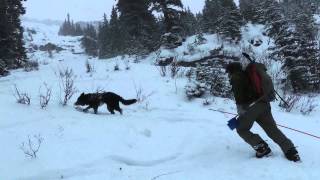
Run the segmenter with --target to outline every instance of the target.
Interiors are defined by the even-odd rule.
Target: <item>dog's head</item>
[[[86,95],[85,93],[82,93],[78,98],[74,105],[78,106],[80,106],[78,105],[83,106],[87,104],[87,100]]]

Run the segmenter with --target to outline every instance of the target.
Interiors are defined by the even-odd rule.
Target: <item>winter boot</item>
[[[271,150],[266,142],[263,141],[258,144],[259,145],[254,146],[254,148],[256,151],[256,156],[257,158],[261,158],[265,156],[266,156],[271,153]]]
[[[292,148],[288,150],[285,154],[286,158],[291,161],[297,162],[300,161],[300,157],[295,147],[292,147]]]

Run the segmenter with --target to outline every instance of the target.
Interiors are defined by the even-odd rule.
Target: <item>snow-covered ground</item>
[[[185,98],[184,87],[187,81],[184,77],[174,80],[169,77],[161,77],[158,70],[153,64],[150,57],[135,65],[130,58],[116,58],[108,60],[90,59],[84,55],[71,53],[71,48],[76,52],[82,52],[78,37],[57,37],[58,26],[53,26],[24,22],[24,26],[35,29],[38,33],[33,36],[33,44],[43,45],[49,42],[56,44],[66,49],[58,54],[54,53],[52,59],[48,57],[48,53],[38,51],[29,55],[41,63],[39,71],[25,72],[21,70],[13,71],[9,77],[0,78],[0,141],[1,145],[0,162],[0,180],[56,180],[60,179],[77,180],[98,180],[102,179],[123,180],[202,180],[217,179],[236,180],[249,179],[314,180],[320,178],[320,155],[318,151],[320,147],[320,140],[282,128],[287,136],[293,140],[299,151],[303,162],[299,163],[290,162],[285,159],[279,147],[266,137],[261,128],[255,125],[253,130],[261,134],[268,142],[273,151],[273,156],[262,159],[255,159],[253,150],[241,140],[235,132],[228,129],[227,122],[232,116],[207,110],[211,108],[235,112],[235,106],[231,100],[215,98],[213,104],[206,107],[202,106],[203,99],[197,99],[191,102]],[[98,89],[115,92],[128,99],[136,97],[136,89],[142,89],[142,95],[151,95],[144,102],[129,106],[122,106],[124,110],[124,115],[112,115],[108,113],[105,106],[100,107],[98,115],[78,111],[72,106],[81,92],[94,92]],[[280,110],[275,102],[273,106],[274,117],[279,124],[306,131],[316,135],[320,135],[319,108],[309,116],[304,116],[298,113],[287,113]],[[58,74],[60,69],[71,68],[77,77],[75,82],[78,92],[70,101],[68,106],[62,107],[59,103],[60,91]],[[35,143],[34,135],[40,136],[43,140],[36,159],[29,159],[20,148],[21,144],[28,141],[28,135]],[[48,107],[42,110],[39,104],[39,89],[45,83],[52,88],[52,98]],[[13,94],[13,88],[15,83],[19,89],[28,93],[31,97],[31,106],[17,104]],[[85,63],[88,59],[94,67],[94,73],[86,73]],[[125,60],[130,60],[130,70],[125,70]],[[114,67],[117,62],[120,66],[120,71],[113,71]]]

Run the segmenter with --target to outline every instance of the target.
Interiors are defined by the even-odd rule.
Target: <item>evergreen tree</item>
[[[157,36],[157,32],[156,19],[148,8],[149,2],[146,0],[138,0],[134,1],[130,0],[119,0],[117,6],[117,10],[118,8],[120,14],[119,19],[120,23],[120,27],[122,34],[125,38],[123,42],[127,46],[123,46],[123,54],[146,54],[156,49]]]
[[[166,27],[166,32],[172,32],[172,29],[179,24],[179,17],[181,12],[180,8],[181,10],[183,7],[181,0],[151,0],[152,8],[152,10],[154,10],[163,14]]]
[[[287,20],[291,20],[295,19],[297,13],[298,13],[301,11],[303,11],[310,14],[314,14],[316,10],[314,3],[315,0],[284,0],[279,2],[281,2],[281,5],[284,11],[285,16],[289,19]]]
[[[76,23],[75,28],[75,33],[74,31],[75,36],[80,36],[84,34],[83,29],[82,29],[80,24],[78,23]]]
[[[200,29],[198,23],[198,22],[195,16],[191,11],[189,8],[187,9],[186,9],[181,13],[180,20],[180,26],[182,27],[183,31],[183,37],[185,37],[193,35],[197,33]]]
[[[150,3],[152,7],[151,9],[158,12],[163,14],[163,21],[165,25],[165,34],[162,35],[161,40],[163,46],[170,49],[180,46],[182,44],[183,28],[181,27],[180,18],[183,6],[181,0],[151,0]]]
[[[74,21],[70,19],[70,15],[68,13],[67,18],[62,25],[59,30],[59,32],[58,34],[62,36],[80,36],[84,35],[83,29],[82,28],[80,24],[78,23],[74,23]]]
[[[283,68],[287,74],[287,78],[284,80],[285,85],[289,85],[295,93],[301,93],[319,90],[319,84],[320,80],[319,73],[319,51],[318,46],[315,40],[316,36],[313,16],[309,10],[305,11],[303,7],[299,7],[300,11],[296,11],[296,16],[288,21],[284,18],[280,16],[276,17],[277,21],[273,22],[275,23],[270,22],[270,25],[277,25],[272,27],[274,29],[269,29],[269,33],[274,37],[276,46],[273,53],[275,55],[283,61]]]
[[[264,9],[264,7],[260,5],[266,0],[241,0],[239,1],[240,11],[246,21],[249,22],[249,21],[253,23],[261,23],[261,19],[264,17],[259,13],[261,9]]]
[[[201,28],[205,31],[203,32],[216,33],[221,34],[223,38],[234,40],[235,42],[239,42],[241,38],[241,25],[243,24],[241,15],[238,8],[237,7],[233,0],[206,0],[205,2],[205,6],[203,10],[203,14],[202,23],[200,23],[204,26]]]
[[[206,0],[202,15],[201,22],[202,26],[202,30],[205,32],[212,33],[216,33],[221,21],[222,21],[223,9],[222,5],[220,0]]]
[[[99,58],[103,58],[106,51],[107,51],[107,47],[108,43],[107,40],[108,36],[107,38],[107,31],[109,28],[109,22],[108,22],[106,14],[104,14],[104,18],[102,23],[99,24],[98,33],[98,44],[99,54]]]
[[[0,49],[0,65],[10,68],[14,68],[21,67],[26,60],[27,59],[23,40],[23,29],[21,23],[20,16],[25,14],[25,10],[22,4],[22,0],[1,0],[0,7],[0,44],[1,48]]]
[[[305,66],[308,70],[305,75],[308,79],[307,81],[309,86],[308,89],[303,89],[305,90],[309,90],[314,91],[318,89],[319,91],[320,83],[319,73],[320,74],[319,68],[320,70],[319,53],[319,48],[316,40],[317,30],[315,26],[315,20],[314,20],[312,12],[308,9],[304,10],[304,9],[301,5],[300,7],[301,11],[296,14],[296,18],[294,19],[296,32],[299,36],[299,41],[300,45],[299,52],[302,58],[301,61],[301,66]]]
[[[218,33],[222,34],[225,38],[232,38],[230,39],[238,43],[241,39],[241,32],[242,18],[240,14],[240,12],[237,8],[236,5],[233,0],[223,0],[222,6],[224,9],[224,13],[222,17],[222,21],[220,22],[220,26],[218,32]]]
[[[93,56],[97,56],[98,54],[98,46],[97,33],[95,28],[92,24],[88,24],[86,28],[83,30],[84,36],[81,40],[81,43],[83,47],[85,50],[86,54]]]
[[[266,24],[268,36],[273,37],[271,38],[277,39],[279,35],[282,32],[287,28],[288,28],[288,23],[284,16],[283,11],[283,9],[281,8],[279,3],[275,0],[264,0],[264,3],[261,5],[265,8],[261,11],[260,11],[262,16],[264,17],[263,22]]]
[[[113,6],[110,20],[108,23],[106,17],[104,17],[104,23],[101,28],[99,32],[99,45],[100,43],[99,52],[99,57],[102,58],[108,58],[120,55],[124,52],[124,49],[128,46],[124,43],[126,42],[125,40],[126,36],[124,34],[124,30],[120,28],[120,23],[117,11]]]

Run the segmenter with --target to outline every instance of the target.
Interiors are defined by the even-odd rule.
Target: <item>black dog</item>
[[[106,104],[109,112],[112,114],[115,114],[114,110],[118,111],[121,115],[122,114],[122,110],[119,105],[119,101],[120,102],[125,105],[130,105],[135,103],[138,101],[135,99],[125,100],[120,96],[114,93],[110,92],[105,92],[103,93],[90,93],[88,94],[82,93],[75,104],[76,105],[78,106],[79,105],[83,106],[88,105],[88,107],[83,110],[85,112],[92,108],[94,109],[94,113],[97,114],[98,108],[100,106],[104,104]]]

